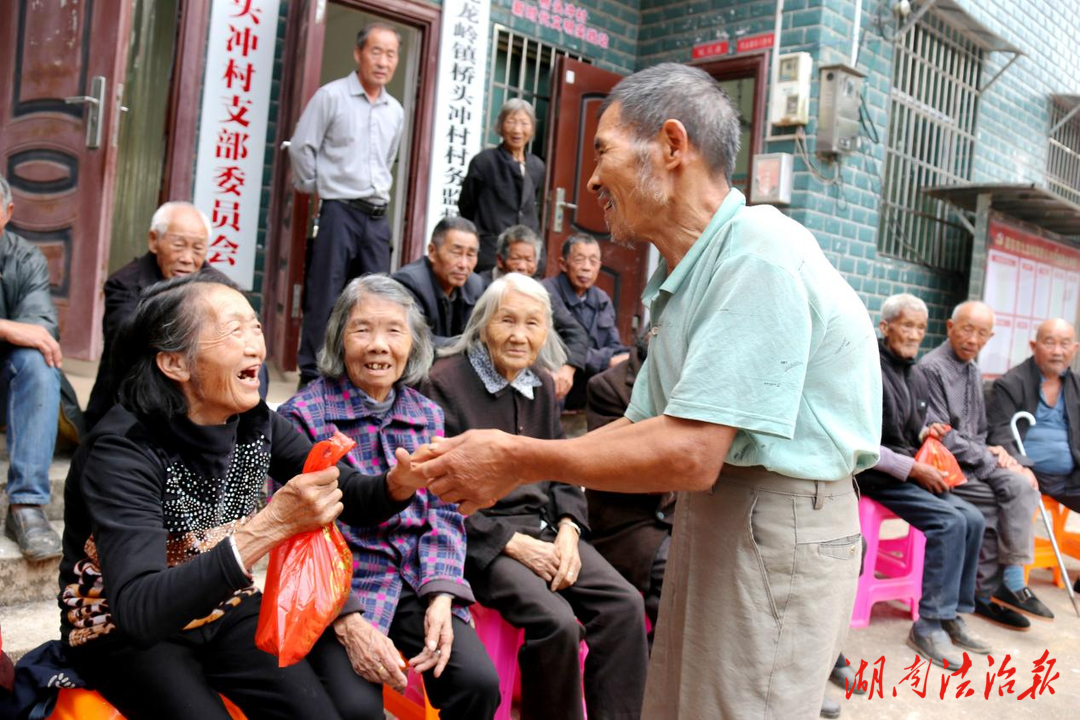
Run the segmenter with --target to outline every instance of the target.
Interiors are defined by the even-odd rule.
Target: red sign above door
[[[693,47],[692,52],[692,59],[696,60],[720,56],[726,56],[729,51],[729,44],[727,40],[717,41],[700,44]]]
[[[775,37],[774,33],[771,32],[742,38],[737,41],[736,48],[736,53],[741,53],[770,48],[773,46]]]

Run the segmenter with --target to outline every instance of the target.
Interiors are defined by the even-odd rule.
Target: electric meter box
[[[750,191],[750,203],[757,204],[790,205],[793,186],[793,156],[789,153],[756,154],[753,158],[752,181]]]
[[[770,121],[772,125],[783,127],[802,125],[809,123],[809,109],[812,63],[812,57],[807,51],[780,55],[778,59],[777,79],[772,89],[770,101]]]
[[[865,74],[847,65],[836,64],[819,67],[820,92],[818,106],[818,118],[816,142],[816,153],[821,154],[845,154],[858,149],[860,123],[859,118],[860,97]]]

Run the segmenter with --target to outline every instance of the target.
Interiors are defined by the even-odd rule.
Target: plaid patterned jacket
[[[439,591],[455,596],[454,614],[466,622],[470,620],[466,606],[475,601],[463,569],[466,551],[464,520],[454,504],[444,503],[424,490],[418,491],[409,507],[378,526],[356,527],[338,523],[353,551],[354,565],[353,588],[361,603],[365,618],[385,633],[389,631],[404,581],[422,597]],[[394,451],[398,446],[410,451],[443,433],[444,413],[437,405],[414,390],[399,384],[395,389],[395,399],[390,411],[380,418],[367,409],[346,375],[336,381],[320,377],[278,408],[279,412],[313,441],[325,440],[339,430],[358,443],[346,459],[361,472],[372,474],[385,472],[396,463]]]

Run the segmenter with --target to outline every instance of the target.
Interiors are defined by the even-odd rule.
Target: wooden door
[[[0,4],[0,133],[0,168],[12,187],[16,209],[8,228],[36,244],[48,259],[53,298],[58,309],[63,352],[75,358],[96,359],[101,347],[101,317],[111,223],[117,114],[126,61],[131,3],[114,3],[101,0],[7,0]],[[88,124],[98,123],[100,131],[92,133],[88,144]],[[94,95],[98,105],[76,99]]]
[[[268,331],[269,353],[283,370],[295,370],[301,323],[302,298],[308,231],[316,207],[317,197],[293,191],[291,167],[287,155],[287,143],[304,108],[319,86],[325,15],[325,0],[296,0],[290,4],[284,56],[291,59],[284,66],[277,124],[271,206],[269,214],[269,257],[266,273],[268,306],[262,310]]]
[[[557,260],[563,241],[570,235],[581,232],[590,234],[600,241],[603,264],[597,285],[609,293],[616,308],[618,328],[624,342],[631,342],[640,318],[640,296],[647,278],[647,245],[632,249],[612,242],[596,197],[586,185],[596,165],[593,141],[597,127],[599,107],[621,76],[575,60],[558,57],[549,120],[545,218],[545,245],[548,258],[546,273],[550,276],[559,273]]]

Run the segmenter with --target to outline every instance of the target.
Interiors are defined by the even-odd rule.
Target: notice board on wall
[[[1080,299],[1080,249],[1050,240],[1022,228],[996,220],[990,220],[988,250],[983,299],[995,312],[996,320],[994,334],[979,356],[980,368],[984,376],[991,378],[1001,375],[1031,355],[1029,341],[1034,339],[1038,325],[1047,319],[1060,317],[1075,325]]]

